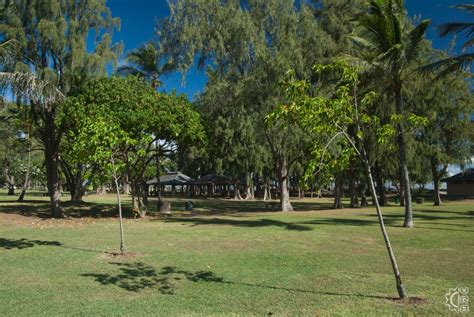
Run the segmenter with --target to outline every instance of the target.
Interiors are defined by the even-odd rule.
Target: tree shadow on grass
[[[171,218],[166,218],[165,222],[189,223],[193,226],[204,225],[229,225],[239,227],[259,227],[274,226],[281,227],[288,230],[303,231],[309,231],[313,228],[304,225],[269,219],[243,220],[232,219],[222,218],[203,218],[191,217],[187,218],[181,217],[175,217],[177,218],[169,217]]]
[[[74,218],[109,218],[118,216],[118,211],[116,206],[112,204],[106,204],[85,202],[75,203],[68,201],[66,202],[62,202],[62,207],[67,217]],[[11,214],[15,214],[27,217],[35,217],[43,219],[52,219],[50,206],[50,202],[35,200],[26,200],[23,202],[18,202],[14,201],[0,204],[0,213]],[[130,204],[124,202],[124,217],[133,217]]]
[[[0,238],[0,248],[7,249],[7,250],[16,249],[22,249],[29,248],[37,246],[63,246],[61,245],[63,244],[58,241],[54,241],[34,240],[30,240],[25,238],[19,239],[12,239]]]
[[[204,198],[198,199],[194,198],[180,198],[176,201],[172,202],[172,205],[177,204],[182,204],[184,207],[184,202],[187,201],[192,200],[194,205],[194,214],[218,215],[232,215],[250,213],[281,212],[279,210],[279,202],[275,200],[270,201],[256,200],[239,200],[216,198]],[[319,201],[311,202],[305,202],[292,200],[291,203],[295,211],[310,211],[331,209],[332,205],[333,204]]]
[[[418,216],[414,215],[415,225],[414,230],[420,229],[429,230],[455,231],[464,232],[474,232],[474,230],[460,229],[458,228],[472,227],[468,225],[437,222],[425,222],[431,220],[447,220],[451,219],[446,217],[426,216]],[[370,215],[373,220],[340,218],[323,218],[300,222],[296,224],[311,225],[326,225],[359,226],[372,226],[379,225],[378,219],[374,219],[377,215]],[[384,222],[386,226],[403,228],[402,227],[404,215],[384,215]],[[425,225],[446,226],[450,226],[450,228],[427,226]],[[470,219],[466,217],[456,217],[456,219]],[[421,220],[418,223],[417,220]]]
[[[80,276],[89,277],[93,277],[95,281],[103,285],[114,285],[131,292],[138,292],[147,289],[156,289],[163,294],[175,294],[176,285],[179,281],[204,282],[225,284],[267,289],[281,291],[316,294],[321,295],[375,298],[382,299],[396,300],[396,297],[372,295],[368,294],[353,294],[324,291],[305,290],[296,288],[282,287],[261,284],[257,284],[229,281],[217,276],[211,271],[199,271],[193,272],[182,270],[172,266],[163,267],[159,273],[156,269],[141,262],[127,263],[115,262],[108,263],[119,267],[120,273],[115,275],[94,273],[83,274]]]
[[[175,286],[176,281],[185,280],[195,282],[223,282],[222,278],[215,276],[213,272],[207,271],[202,271],[192,272],[181,270],[171,266],[163,267],[159,273],[152,267],[147,265],[142,262],[127,263],[117,262],[108,263],[119,267],[120,273],[115,275],[92,273],[83,274],[80,276],[93,277],[98,282],[103,285],[114,285],[131,292],[137,292],[145,289],[156,288],[161,294],[174,294]]]

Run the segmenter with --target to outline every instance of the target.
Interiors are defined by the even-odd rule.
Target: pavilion
[[[160,176],[160,181],[161,193],[163,194],[167,193],[176,194],[176,189],[179,188],[179,193],[182,195],[190,189],[190,185],[192,184],[193,180],[192,178],[178,171],[176,172],[169,172],[164,175]],[[152,193],[156,194],[157,190],[156,186],[158,185],[157,179],[156,177],[148,181],[147,180],[147,185],[153,186],[150,188]]]
[[[235,180],[229,177],[221,175],[213,174],[208,174],[192,182],[191,194],[193,195],[206,196],[210,197],[218,195],[223,196],[229,196],[231,186],[235,186]]]

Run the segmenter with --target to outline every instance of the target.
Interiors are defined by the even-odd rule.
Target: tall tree
[[[420,74],[411,84],[407,92],[407,102],[411,104],[415,112],[428,118],[430,123],[415,132],[415,137],[419,159],[429,170],[434,186],[434,206],[440,206],[442,202],[440,192],[440,180],[447,174],[449,164],[457,164],[461,165],[470,160],[473,155],[473,144],[474,128],[471,122],[470,115],[473,111],[474,102],[469,84],[465,79],[465,73],[453,73],[436,79],[434,74]]]
[[[25,92],[32,92],[25,84],[31,85],[33,81],[24,81],[21,86],[19,80],[27,77],[23,72],[31,73],[40,81],[57,88],[64,96],[72,93],[90,79],[105,74],[107,63],[116,60],[117,53],[121,50],[121,44],[111,45],[112,31],[120,25],[119,19],[113,18],[104,0],[93,0],[89,1],[77,0],[53,0],[49,1],[31,0],[18,0],[14,1],[5,1],[2,10],[0,32],[4,40],[15,40],[19,46],[15,66],[10,70],[22,72],[9,79],[17,85],[16,93],[25,95],[30,101],[27,108],[35,123],[35,133],[44,145],[48,188],[51,201],[52,217],[63,217],[63,212],[60,206],[60,179],[58,169],[60,158],[59,147],[63,131],[55,123],[58,99],[40,97],[34,98]],[[88,50],[87,43],[92,30],[95,31],[94,50]]]
[[[232,98],[221,95],[222,107],[234,107],[233,111],[242,110],[237,117],[255,116],[251,121],[254,126],[253,130],[258,131],[263,135],[271,154],[280,189],[280,208],[284,211],[293,210],[289,200],[288,179],[292,164],[301,158],[309,137],[296,125],[291,127],[283,126],[278,122],[274,122],[270,125],[263,124],[265,115],[276,108],[282,101],[284,96],[278,94],[278,85],[288,69],[294,69],[299,74],[307,74],[313,64],[324,62],[340,50],[338,43],[322,26],[318,9],[321,5],[313,1],[274,0],[218,1],[181,0],[170,3],[170,16],[162,22],[159,28],[160,45],[168,59],[168,63],[185,72],[196,60],[198,66],[207,66],[208,78],[219,78],[218,82],[212,80],[205,90],[211,89],[211,85],[229,85]],[[347,10],[347,17],[351,16],[352,11]],[[225,98],[231,99],[226,103]],[[235,100],[239,100],[238,106]]]
[[[76,128],[68,132],[74,154],[77,150],[85,155],[74,155],[79,158],[88,158],[88,165],[102,164],[101,159],[95,158],[94,149],[87,147],[87,130],[94,118],[103,119],[106,123],[110,121],[115,130],[119,130],[123,142],[114,142],[107,151],[114,153],[113,158],[115,166],[123,166],[115,172],[127,170],[131,177],[133,209],[144,217],[147,211],[145,179],[146,171],[153,159],[153,146],[158,139],[167,140],[181,140],[187,138],[198,141],[202,133],[199,115],[192,108],[188,100],[183,96],[162,94],[157,92],[141,79],[134,76],[129,76],[125,78],[119,77],[105,78],[89,83],[81,93],[68,99],[60,109],[58,121],[73,121]],[[108,137],[92,129],[92,137]],[[107,166],[112,163],[109,153],[105,157]]]
[[[407,19],[403,0],[371,0],[369,9],[367,13],[358,18],[358,26],[352,38],[357,45],[361,47],[360,54],[354,54],[369,66],[383,72],[384,78],[395,101],[395,113],[399,116],[405,116],[405,110],[403,90],[409,73],[409,67],[417,58],[426,30],[430,24],[430,20],[424,20],[415,27],[411,26]],[[397,126],[397,139],[399,151],[399,163],[401,177],[405,194],[405,214],[404,227],[413,227],[413,214],[412,207],[411,186],[407,160],[404,120],[399,120]]]

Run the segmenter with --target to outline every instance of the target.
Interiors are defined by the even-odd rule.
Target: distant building
[[[442,181],[447,183],[447,195],[451,196],[474,197],[474,168],[471,168],[450,177],[442,179]]]

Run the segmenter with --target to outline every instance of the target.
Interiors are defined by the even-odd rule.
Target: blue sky
[[[125,46],[125,53],[153,38],[154,34],[154,28],[156,19],[166,17],[169,13],[167,2],[166,0],[108,0],[107,3],[112,12],[113,16],[121,18],[121,31],[114,34],[114,41],[123,41]],[[450,7],[453,5],[461,3],[469,3],[473,0],[405,0],[407,9],[410,16],[416,16],[422,19],[431,19],[432,23],[427,35],[428,38],[433,42],[433,46],[438,49],[449,49],[451,37],[441,39],[437,34],[435,27],[443,23],[451,21],[468,21],[469,17],[459,10]],[[162,79],[164,83],[164,89],[168,91],[175,89],[179,92],[186,93],[191,99],[204,87],[206,80],[205,76],[202,71],[192,70],[188,73],[184,86],[181,80],[181,74],[172,74]]]

